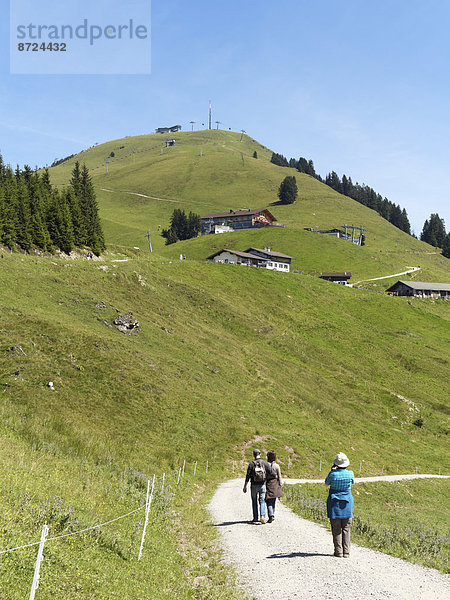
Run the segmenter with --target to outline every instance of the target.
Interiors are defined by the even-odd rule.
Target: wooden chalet
[[[268,261],[266,268],[274,270],[284,271],[289,272],[290,268],[291,261],[293,260],[293,257],[279,252],[273,251],[269,248],[260,249],[256,248],[249,248],[244,252],[248,253],[253,254],[263,259],[267,259]]]
[[[350,272],[322,272],[319,278],[329,281],[337,283],[343,285],[348,285],[348,281],[351,277],[352,273]]]
[[[214,213],[210,213],[201,217],[202,229],[202,235],[227,231],[232,231],[257,228],[269,226],[283,226],[276,223],[278,221],[269,210],[264,208],[264,209],[243,210]]]
[[[439,298],[450,299],[450,284],[444,283],[434,283],[411,281],[404,281],[400,280],[385,291],[389,294],[396,296],[405,296],[425,298]]]
[[[207,257],[207,259],[217,263],[232,264],[236,264],[286,272],[290,271],[290,264],[293,257],[279,252],[274,252],[267,248],[263,249],[250,248],[243,252],[227,249],[222,249]]]
[[[236,264],[248,266],[262,267],[265,268],[268,261],[267,259],[263,259],[255,255],[249,253],[227,249],[222,249],[207,257],[207,259],[217,263],[232,264]]]
[[[158,128],[154,131],[157,133],[172,133],[180,131],[182,127],[180,126],[182,125],[176,125],[174,126],[168,127],[164,127]]]

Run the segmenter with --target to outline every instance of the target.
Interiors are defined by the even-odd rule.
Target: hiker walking
[[[268,523],[273,523],[275,516],[275,507],[276,499],[283,496],[281,473],[280,467],[276,461],[276,453],[270,450],[267,454],[267,461],[269,462],[271,469],[267,472],[266,483],[266,500],[268,515]]]
[[[353,471],[347,469],[350,463],[349,458],[341,452],[336,455],[332,468],[325,480],[325,484],[330,486],[329,493],[327,500],[327,515],[330,520],[334,546],[334,556],[348,558],[350,553],[350,530],[353,513],[353,497],[351,491],[351,486],[354,482],[354,475]]]
[[[253,452],[254,460],[248,464],[247,472],[243,490],[245,494],[247,491],[247,487],[249,480],[251,484],[250,488],[252,504],[253,518],[252,523],[265,523],[266,505],[265,507],[266,485],[267,472],[270,470],[270,464],[267,462],[261,459],[261,453],[259,449],[254,449]]]

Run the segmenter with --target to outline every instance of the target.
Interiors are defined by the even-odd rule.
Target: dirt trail
[[[352,284],[354,286],[364,282],[381,280],[386,279],[388,279],[411,273],[418,271],[422,267],[408,267],[409,270],[402,272],[385,276],[373,278],[371,279],[361,280]]]
[[[132,195],[149,199],[152,199],[164,201],[175,203],[179,203],[179,201],[171,199],[157,197],[151,196],[145,194],[126,191],[120,191],[103,188],[100,188],[101,192],[102,191],[113,193],[122,193],[130,195]]]
[[[220,485],[208,507],[214,523],[220,532],[226,561],[236,568],[240,582],[248,594],[260,600],[442,600],[450,598],[450,583],[448,577],[435,570],[426,568],[353,544],[350,559],[333,558],[332,553],[332,540],[330,532],[322,526],[300,518],[281,503],[277,503],[275,521],[271,524],[248,524],[251,517],[251,501],[249,495],[242,492],[243,479],[228,481]],[[372,481],[381,478],[362,478]],[[393,478],[382,478],[389,481]]]

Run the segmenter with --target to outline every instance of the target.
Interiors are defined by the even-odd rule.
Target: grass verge
[[[351,539],[361,545],[422,565],[438,569],[445,573],[449,573],[450,523],[447,509],[450,498],[450,484],[448,480],[414,480],[410,481],[366,483],[355,484],[352,489],[355,500],[355,505]],[[326,501],[327,493],[324,487],[312,484],[297,486],[287,486],[284,502],[298,514],[303,517],[328,526],[329,522],[326,515]]]
[[[198,497],[214,489],[214,481],[202,481],[202,475],[184,480],[177,487],[177,474],[173,471],[166,476],[164,492],[161,488],[162,480],[158,480],[149,518],[142,558],[137,561],[143,528],[147,475],[138,471],[96,464],[86,458],[79,461],[39,450],[30,450],[21,440],[0,440],[0,454],[3,468],[2,489],[0,500],[0,551],[39,541],[43,523],[49,526],[49,534],[41,567],[38,598],[73,600],[124,598],[128,600],[179,600],[228,599],[237,600],[244,597],[235,586],[232,572],[219,562],[219,553],[214,543],[215,531],[208,523],[203,501]],[[29,597],[38,547],[32,546],[0,555],[0,597],[5,600]],[[95,528],[99,524],[112,520],[131,511],[137,511],[123,519]],[[68,536],[55,540],[49,539],[58,536]],[[80,534],[75,532],[93,528]]]

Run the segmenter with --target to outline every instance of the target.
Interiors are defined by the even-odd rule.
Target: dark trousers
[[[339,556],[346,555],[350,554],[350,530],[352,518],[348,518],[344,519],[330,519],[332,533],[334,546],[334,554]]]

